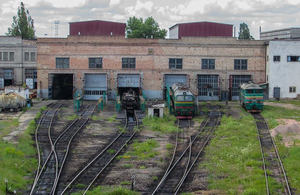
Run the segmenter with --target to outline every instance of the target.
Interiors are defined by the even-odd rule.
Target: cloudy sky
[[[259,39],[259,25],[265,31],[283,28],[296,27],[300,27],[300,0],[204,0],[123,0],[23,0],[26,9],[28,9],[35,23],[36,35],[44,38],[46,33],[48,37],[55,37],[55,29],[54,20],[60,20],[58,33],[58,37],[67,37],[69,33],[69,22],[83,21],[88,20],[101,20],[127,23],[128,18],[134,16],[145,19],[151,16],[158,22],[161,28],[167,29],[177,23],[206,21],[230,24],[236,26],[237,36],[240,23],[245,22],[249,27],[251,34],[255,39]],[[17,15],[17,10],[21,1],[17,0],[0,0],[0,35],[4,35],[7,31],[7,28],[11,26],[13,16]]]

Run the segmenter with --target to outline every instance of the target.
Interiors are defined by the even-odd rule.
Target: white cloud
[[[110,6],[116,5],[120,3],[120,0],[110,0]]]
[[[144,8],[145,9],[149,11],[150,13],[152,10],[153,6],[153,2],[148,1],[144,3],[143,3],[139,0],[138,0],[136,5],[135,8],[136,10],[140,10]]]

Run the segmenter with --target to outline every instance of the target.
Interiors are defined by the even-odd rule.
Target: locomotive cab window
[[[245,91],[249,94],[253,94],[254,93],[254,89],[248,89]]]
[[[255,92],[258,93],[263,93],[263,89],[255,89]]]
[[[185,96],[185,100],[188,101],[193,101],[193,96]]]
[[[177,96],[176,99],[178,101],[184,101],[184,96]]]

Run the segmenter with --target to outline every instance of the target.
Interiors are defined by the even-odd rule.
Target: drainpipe
[[[23,70],[23,40],[22,38],[21,52],[21,71],[22,77],[21,75],[22,79],[22,87],[23,85],[23,78],[24,80],[23,76],[24,78],[23,73],[24,73]]]

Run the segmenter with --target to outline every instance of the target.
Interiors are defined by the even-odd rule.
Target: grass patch
[[[94,121],[100,121],[101,119],[101,117],[94,115],[93,115],[91,119]]]
[[[98,187],[88,191],[87,194],[88,195],[138,195],[139,193],[120,187],[106,187],[98,186]],[[75,193],[71,194],[73,195],[82,195],[83,193],[83,191]],[[131,183],[130,184],[131,186]]]
[[[116,115],[115,113],[114,115],[108,118],[108,122],[117,122]]]
[[[18,144],[16,145],[2,141],[0,143],[0,181],[4,181],[0,183],[0,192],[5,193],[5,186],[4,179],[6,178],[8,181],[8,187],[11,187],[11,190],[15,190],[19,191],[28,187],[28,185],[32,183],[32,180],[24,179],[25,176],[29,176],[33,174],[35,169],[37,166],[37,160],[35,159],[36,151],[34,146],[34,142],[32,139],[32,135],[36,127],[35,123],[33,120],[29,125],[24,134],[18,136]]]
[[[173,144],[169,143],[166,144],[166,149],[170,150],[174,148]]]
[[[151,118],[145,117],[143,120],[143,126],[148,129],[152,131],[159,132],[166,134],[177,132],[177,127],[175,123],[176,119],[175,116],[169,115],[164,115],[164,117],[163,118],[155,117]]]
[[[47,106],[43,106],[40,110],[36,115],[35,118],[37,119],[41,117],[39,116],[41,116],[43,111],[47,110]]]
[[[131,185],[131,182],[127,181],[123,181],[125,182],[121,182],[120,184],[123,185]]]
[[[132,164],[123,164],[122,166],[125,168],[133,168],[135,166]]]
[[[265,182],[263,172],[261,168],[261,155],[259,145],[257,138],[257,131],[254,124],[252,116],[248,114],[241,116],[241,119],[237,119],[230,117],[222,116],[221,124],[216,130],[214,139],[212,139],[210,145],[207,146],[205,160],[199,166],[208,170],[210,174],[209,183],[209,189],[217,190],[225,194],[251,194],[250,191],[254,194],[265,194]],[[255,192],[251,190],[255,188]],[[270,190],[274,192],[274,189]]]
[[[17,128],[19,124],[18,119],[13,119],[11,120],[0,120],[0,137],[1,139],[7,135],[13,130]]]
[[[118,158],[130,159],[133,157],[140,160],[141,159],[143,160],[155,157],[156,156],[160,153],[154,149],[159,146],[159,144],[156,140],[150,139],[146,140],[148,141],[140,142],[136,139],[133,142],[131,151],[127,152],[122,156],[121,156]]]
[[[300,108],[300,101],[298,100],[281,100],[277,101],[269,101],[271,102],[278,103],[291,104],[297,106],[299,106]]]
[[[74,120],[78,118],[78,115],[74,114],[73,115],[69,115],[67,116],[67,120]]]
[[[114,154],[116,151],[112,149],[109,149],[107,152],[110,154]]]

